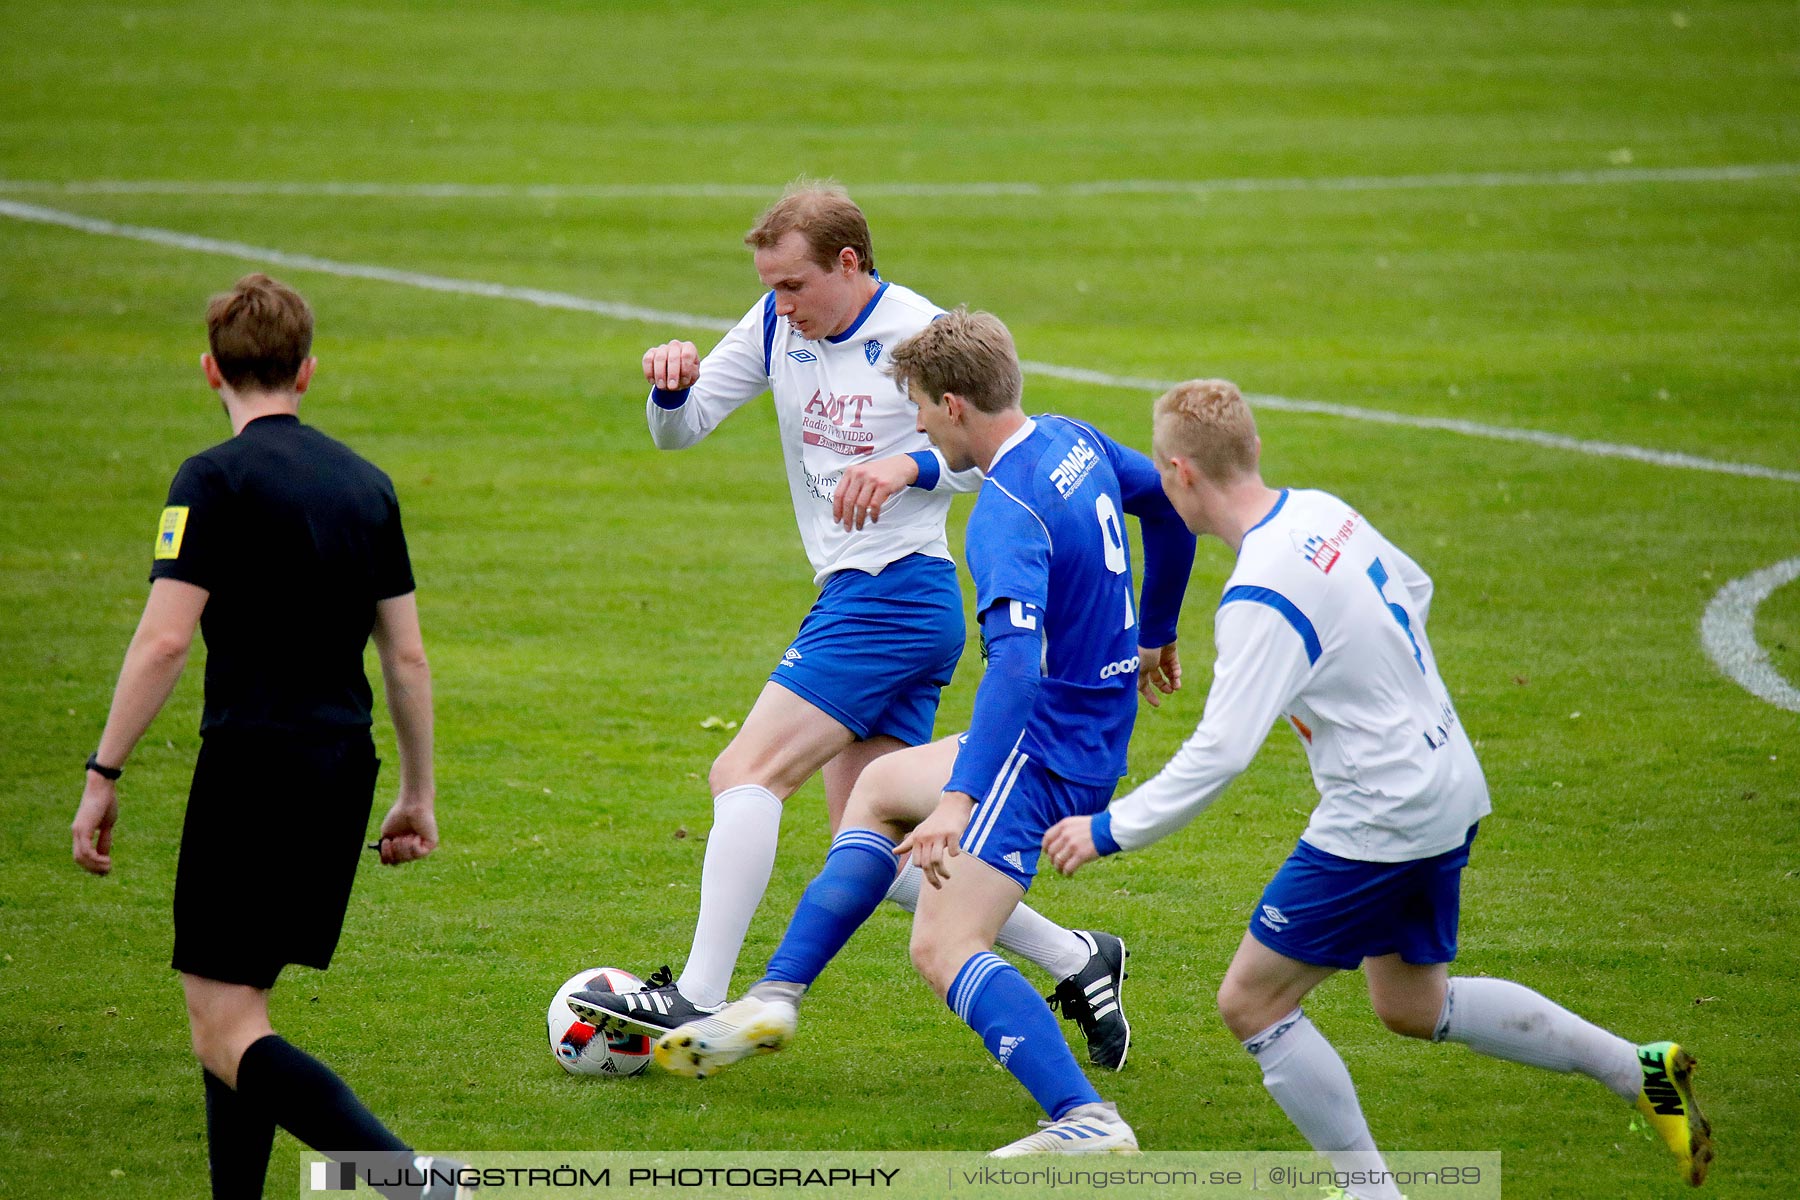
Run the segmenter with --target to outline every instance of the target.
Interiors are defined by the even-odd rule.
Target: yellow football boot
[[[1644,1079],[1635,1103],[1637,1109],[1675,1155],[1687,1182],[1696,1188],[1703,1183],[1714,1154],[1709,1125],[1695,1101],[1691,1081],[1697,1062],[1683,1049],[1673,1042],[1659,1042],[1639,1046],[1637,1052]]]

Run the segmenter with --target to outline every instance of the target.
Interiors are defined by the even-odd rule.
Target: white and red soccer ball
[[[566,1001],[574,991],[608,991],[621,994],[643,990],[643,982],[631,973],[616,968],[604,967],[580,972],[562,985],[552,999],[547,1016],[549,1046],[559,1064],[569,1073],[587,1075],[633,1076],[645,1071],[652,1058],[652,1039],[641,1033],[614,1032],[602,1033],[569,1008]]]

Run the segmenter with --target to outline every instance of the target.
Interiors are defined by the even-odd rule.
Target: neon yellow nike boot
[[[1637,1054],[1644,1077],[1635,1107],[1675,1155],[1687,1182],[1696,1188],[1703,1183],[1714,1154],[1709,1125],[1695,1101],[1691,1081],[1697,1062],[1675,1042],[1658,1042],[1638,1046]]]

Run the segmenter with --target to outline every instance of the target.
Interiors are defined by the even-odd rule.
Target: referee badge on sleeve
[[[153,557],[157,560],[175,559],[179,556],[189,514],[189,506],[170,506],[163,509]]]

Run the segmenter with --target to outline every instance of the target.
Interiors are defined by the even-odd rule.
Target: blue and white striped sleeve
[[[919,477],[911,486],[924,490],[936,490],[941,487],[946,492],[961,494],[973,493],[979,490],[985,478],[979,467],[971,467],[961,472],[951,471],[941,452],[934,447],[908,454],[919,467]]]
[[[699,379],[692,388],[672,392],[653,387],[646,402],[647,420],[654,444],[660,449],[671,450],[692,446],[710,434],[733,411],[770,388],[770,374],[765,362],[763,323],[764,302],[759,302],[707,353],[700,364]]]

